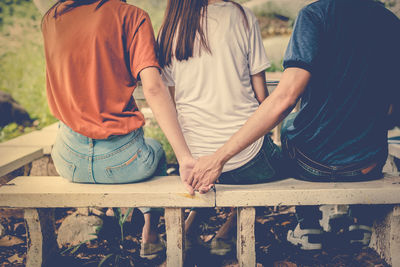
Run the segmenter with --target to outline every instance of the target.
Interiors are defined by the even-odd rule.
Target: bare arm
[[[220,148],[212,155],[201,157],[197,162],[189,178],[188,183],[196,190],[200,190],[201,194],[207,192],[212,186],[221,173],[224,164],[235,155],[264,135],[284,119],[290,112],[303,92],[311,76],[308,71],[298,68],[287,68],[284,72],[280,82],[277,87],[268,98],[265,99],[256,112],[252,115],[241,129],[237,132]]]
[[[157,68],[153,67],[149,67],[141,71],[140,75],[142,82],[144,95],[148,104],[152,110],[155,117],[161,128],[171,145],[174,151],[180,166],[181,179],[188,191],[192,194],[194,193],[192,187],[185,182],[194,165],[195,161],[192,157],[184,138],[177,119],[176,110],[167,89],[162,80]]]
[[[268,92],[266,84],[265,72],[263,71],[254,75],[251,75],[251,82],[253,90],[257,99],[259,103],[262,103],[265,99],[269,95]]]

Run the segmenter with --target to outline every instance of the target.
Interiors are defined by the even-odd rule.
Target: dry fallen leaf
[[[3,237],[0,240],[0,247],[10,247],[16,245],[22,244],[25,242],[21,239],[14,236],[8,235]]]
[[[288,221],[284,221],[286,222],[283,222],[282,221],[281,226],[285,226],[290,224],[292,222]]]
[[[7,260],[11,263],[23,263],[23,258],[19,256],[17,255],[19,254],[14,254],[14,255],[8,258]]]

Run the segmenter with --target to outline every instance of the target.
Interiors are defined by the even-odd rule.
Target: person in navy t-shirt
[[[339,181],[356,181],[382,178],[382,169],[387,157],[387,145],[388,115],[391,105],[399,105],[400,93],[399,77],[400,47],[400,20],[380,3],[373,0],[321,0],[304,7],[299,14],[284,59],[284,73],[278,86],[240,130],[212,155],[199,158],[187,182],[201,192],[207,192],[221,173],[222,167],[229,159],[270,130],[288,115],[300,97],[301,107],[299,112],[288,116],[282,125],[282,149],[291,167],[289,175],[303,180],[332,182]],[[322,217],[318,207],[305,206],[297,209],[299,223],[295,230],[288,233],[288,240],[304,249],[321,249],[322,230],[318,220]],[[350,215],[357,218],[357,223],[349,220],[346,231],[350,234],[350,243],[364,246],[369,244],[372,218],[366,217],[365,206],[351,206]],[[331,214],[333,219],[338,214]]]

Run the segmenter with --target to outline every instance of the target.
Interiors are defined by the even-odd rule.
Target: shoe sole
[[[293,230],[289,230],[287,234],[287,240],[294,245],[297,246],[302,250],[321,250],[322,248],[322,243],[309,243],[309,236],[312,235],[320,235],[323,233],[321,232],[316,230],[315,233],[311,233],[306,236],[307,235],[305,235],[300,238],[294,238],[293,235]]]
[[[230,249],[226,249],[224,250],[218,250],[210,251],[210,254],[220,256],[225,256],[232,252],[232,250]]]

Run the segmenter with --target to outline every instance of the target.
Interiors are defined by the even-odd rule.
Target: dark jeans
[[[281,150],[271,139],[268,135],[266,135],[262,146],[260,150],[254,158],[244,165],[236,169],[226,172],[222,173],[218,179],[218,183],[223,184],[249,184],[264,183],[279,179],[281,177],[282,167],[282,155]]]
[[[350,164],[347,166],[327,166],[317,162],[309,158],[293,144],[287,139],[287,129],[292,125],[297,113],[291,113],[284,121],[282,125],[281,137],[283,156],[288,167],[288,171],[287,175],[298,179],[316,182],[350,182],[372,180],[382,178],[382,163],[377,162],[376,166],[366,173],[364,172],[369,166],[373,166],[372,162],[357,164]],[[319,227],[319,220],[323,216],[318,206],[298,206],[296,209],[296,216],[301,228],[312,228]],[[372,225],[372,219],[368,211],[368,207],[360,205],[351,205],[349,208],[350,215],[357,218],[358,223],[366,225]]]
[[[266,135],[262,146],[260,150],[254,158],[244,165],[236,169],[222,173],[218,180],[218,184],[249,184],[264,183],[274,181],[280,179],[282,176],[283,165],[281,149],[276,145],[268,135]],[[211,212],[215,209],[209,208],[191,208],[197,212],[200,221],[206,220],[211,216]]]

